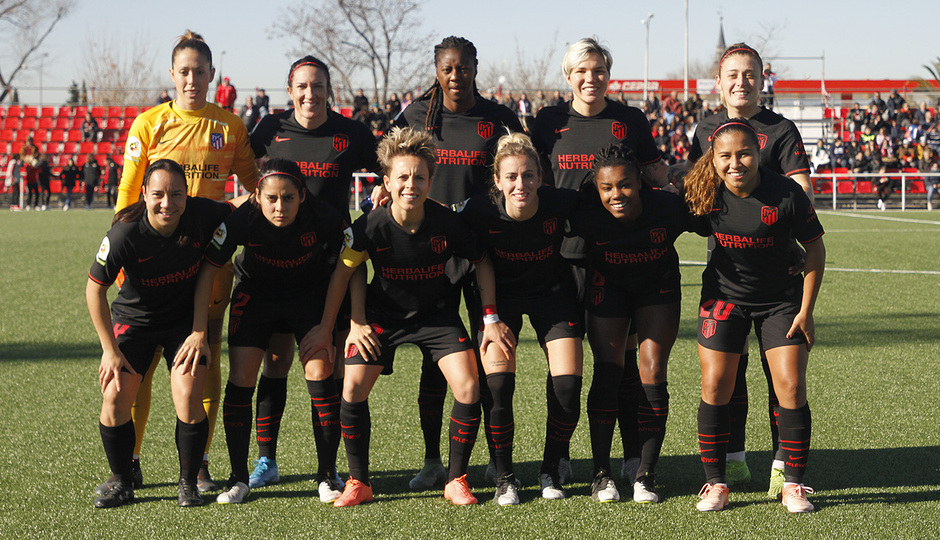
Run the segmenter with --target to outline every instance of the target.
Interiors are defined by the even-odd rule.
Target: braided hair
[[[442,140],[441,129],[443,110],[443,90],[436,76],[434,83],[419,99],[419,101],[429,100],[428,111],[425,122],[425,129],[436,136],[438,140]],[[460,51],[462,57],[471,57],[475,70],[478,64],[476,48],[472,42],[462,37],[450,36],[443,39],[441,43],[435,46],[434,50],[435,66],[443,53],[448,50],[455,50]],[[473,95],[475,99],[482,99],[474,79],[473,86]]]

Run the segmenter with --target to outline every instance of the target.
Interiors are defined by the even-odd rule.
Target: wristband
[[[483,319],[484,325],[494,324],[500,321],[498,314],[494,313],[484,314]]]

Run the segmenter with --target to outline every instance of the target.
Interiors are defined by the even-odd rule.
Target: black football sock
[[[618,390],[623,372],[623,368],[614,363],[604,362],[595,363],[593,378],[587,401],[587,410],[590,428],[590,435],[595,474],[602,470],[609,474],[611,473],[610,458],[612,439],[619,411],[618,402]]]
[[[419,384],[418,400],[420,424],[425,444],[425,460],[440,459],[440,441],[443,422],[443,412],[447,386],[446,380],[437,365],[427,357],[423,360],[421,376]]]
[[[466,474],[472,450],[476,440],[480,423],[480,403],[464,404],[455,399],[450,418],[449,431],[450,440],[449,447],[449,481]]]
[[[512,454],[514,439],[514,429],[513,396],[515,388],[515,373],[506,373],[494,373],[486,376],[486,381],[492,397],[492,405],[485,423],[488,445],[495,460],[496,471],[498,475],[513,473]]]
[[[196,483],[197,475],[203,461],[203,455],[208,437],[209,427],[208,417],[193,424],[187,424],[177,417],[176,430],[176,438],[180,467],[180,478]],[[249,417],[249,431],[250,429],[250,415]]]
[[[336,392],[335,381],[331,378],[320,381],[306,381],[311,400],[311,415],[318,462],[316,480],[320,482],[332,475],[336,460],[341,433],[340,420],[340,397]]]
[[[549,378],[552,389],[549,404],[546,426],[546,436],[541,473],[557,475],[559,458],[566,457],[566,452],[580,415],[580,397],[582,386],[582,377],[577,375],[564,375]]]
[[[617,417],[621,435],[624,459],[640,457],[640,442],[638,420],[638,408],[642,392],[641,382],[637,362],[637,349],[626,350],[622,377],[617,391],[619,407]]]
[[[340,412],[342,435],[348,460],[350,478],[358,480],[368,485],[370,484],[369,471],[369,450],[371,434],[371,419],[368,400],[356,403],[350,403],[342,399]]]
[[[788,409],[781,407],[777,409],[779,413],[778,420],[780,439],[780,449],[784,454],[784,473],[786,482],[802,483],[806,469],[811,437],[811,414],[808,403],[798,409]]]
[[[277,378],[270,378],[261,374],[257,388],[256,435],[260,456],[276,460],[277,443],[282,416],[286,406],[287,388],[287,377]]]
[[[222,416],[232,473],[233,477],[238,481],[247,484],[249,479],[248,465],[251,427],[253,387],[244,387],[236,386],[231,382],[227,382],[222,406],[223,412]]]
[[[641,461],[637,477],[653,473],[660,454],[664,438],[669,409],[669,395],[666,382],[661,384],[642,385],[643,392],[639,406],[638,420],[641,449]],[[636,479],[626,479],[632,483]]]
[[[99,423],[99,430],[106,456],[112,473],[117,480],[128,486],[132,486],[133,478],[131,461],[136,438],[133,422],[129,421],[121,425],[113,427],[109,427]]]
[[[729,436],[730,422],[729,405],[710,405],[701,400],[697,417],[700,451],[700,458],[706,474],[706,479],[709,484],[720,483],[726,483],[726,458]]]

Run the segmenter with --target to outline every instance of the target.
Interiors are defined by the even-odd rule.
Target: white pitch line
[[[940,271],[914,270],[871,269],[848,268],[832,267],[826,267],[825,272],[841,272],[864,273],[904,274],[925,275],[940,275]],[[706,266],[705,261],[686,261],[680,260],[680,265],[689,266]]]
[[[863,219],[868,219],[897,222],[914,223],[918,224],[940,226],[940,221],[914,219],[910,218],[899,218],[880,215],[872,215],[833,211],[827,211],[817,210],[817,213],[826,215],[852,217]]]
[[[928,232],[932,233],[937,231],[929,228],[923,229],[860,229],[834,229],[826,228],[825,230],[826,234],[837,233],[895,233]]]

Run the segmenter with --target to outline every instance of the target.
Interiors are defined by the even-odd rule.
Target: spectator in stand
[[[402,104],[397,95],[398,94],[393,92],[388,99],[387,97],[385,104],[386,106],[386,114],[392,114],[389,118],[389,122],[395,118],[402,109]]]
[[[887,104],[881,97],[881,93],[876,91],[873,95],[870,105],[876,105],[882,111],[887,110]]]
[[[234,113],[234,107],[237,97],[237,92],[234,86],[230,84],[230,80],[228,77],[224,77],[221,84],[218,86],[216,94],[216,102],[218,106],[230,112]]]
[[[932,150],[935,155],[940,153],[940,126],[936,123],[930,123],[924,135],[924,145]]]
[[[533,115],[538,113],[538,111],[549,104],[549,103],[542,90],[538,90],[535,99],[532,100],[532,107]]]
[[[19,205],[19,196],[21,177],[21,172],[23,164],[19,154],[13,154],[7,165],[5,184],[10,194],[10,204],[11,208]]]
[[[904,102],[896,113],[895,119],[901,128],[907,128],[914,119],[915,115],[914,111],[910,109],[910,105]]]
[[[684,104],[684,109],[686,116],[697,117],[699,113],[703,108],[704,102],[699,93],[693,94],[695,95],[690,95]]]
[[[937,159],[936,153],[930,147],[926,147],[923,152],[923,155],[918,164],[918,169],[922,172],[937,174],[940,170]],[[940,176],[925,177],[925,184],[927,191],[927,211],[933,211],[932,199],[934,193],[940,190]]]
[[[404,95],[401,104],[401,110],[404,110],[408,106],[414,101],[413,94],[411,91],[407,91]]]
[[[812,150],[810,154],[810,161],[813,173],[816,173],[821,168],[827,168],[831,166],[831,157],[823,139],[819,139],[816,145]]]
[[[245,125],[248,132],[250,133],[259,120],[259,110],[252,97],[250,96],[246,98],[245,105],[242,106],[239,112],[239,116]]]
[[[673,91],[669,95],[662,103],[662,114],[668,128],[673,128],[677,120],[683,109],[681,102],[677,99],[677,92]]]
[[[38,158],[40,152],[33,139],[33,135],[29,135],[21,148],[19,153],[22,159],[28,164]]]
[[[903,140],[901,145],[897,150],[897,155],[898,167],[905,168],[913,168],[918,166],[918,161],[919,157],[917,148],[908,140]]]
[[[34,155],[25,155],[23,161],[25,165],[23,175],[25,179],[27,189],[26,210],[29,211],[35,206],[38,211],[39,207],[38,171],[38,156]]]
[[[265,90],[262,88],[256,90],[256,95],[254,99],[254,104],[258,111],[257,120],[269,114],[269,96],[267,96]]]
[[[651,114],[653,111],[659,111],[661,106],[659,98],[657,94],[653,92],[650,92],[646,101],[644,105],[646,109],[644,109],[647,114]]]
[[[885,119],[884,110],[878,104],[870,104],[866,118],[866,125],[872,128],[872,132],[877,132],[885,123]]]
[[[369,100],[365,95],[362,87],[357,90],[356,96],[354,96],[353,101],[354,110],[358,111],[363,109],[364,106],[367,111],[370,105]]]
[[[94,195],[100,181],[101,175],[101,168],[93,154],[89,153],[82,170],[82,176],[85,192],[86,209],[90,210],[94,202]]]
[[[861,108],[860,104],[857,101],[848,112],[847,116],[851,132],[858,132],[862,131],[866,123],[867,117],[866,111]]]
[[[97,141],[100,130],[99,126],[97,122],[90,111],[85,113],[85,118],[81,126],[82,136],[82,141]]]
[[[75,163],[74,158],[70,157],[66,165],[61,172],[60,176],[62,183],[62,189],[64,196],[62,211],[69,211],[71,204],[72,193],[75,187],[82,179],[82,172]]]
[[[37,177],[39,192],[39,211],[47,211],[51,196],[51,192],[50,185],[53,174],[46,154],[40,154],[36,163],[37,173]]]
[[[368,127],[372,126],[371,125],[371,116],[368,104],[355,107],[352,115],[352,119],[361,123]]]
[[[168,90],[164,89],[161,93],[156,102],[157,106],[158,105],[168,102],[173,100],[172,99],[169,94]]]
[[[840,167],[849,168],[849,155],[845,146],[841,138],[836,138],[829,150],[830,160],[833,167]]]
[[[927,116],[930,112],[926,101],[921,101],[919,108],[914,112],[914,116],[920,125],[925,125],[928,123]]]
[[[565,101],[560,91],[557,90],[553,92],[553,96],[550,101],[550,106],[557,106],[563,104]]]
[[[904,98],[898,94],[897,89],[892,89],[891,93],[887,101],[886,107],[881,108],[887,111],[888,119],[892,119],[896,117],[906,102]]]
[[[108,208],[113,208],[117,198],[118,189],[121,177],[121,168],[115,161],[112,156],[109,155],[106,160],[107,172],[107,182],[105,188],[106,199]]]
[[[774,72],[772,71],[770,63],[766,63],[763,72],[763,83],[761,93],[761,104],[770,110],[773,110],[774,100],[774,88],[777,78]]]
[[[871,125],[866,124],[863,129],[858,142],[862,144],[865,144],[869,142],[874,142],[876,135]]]
[[[383,135],[389,129],[389,122],[386,114],[375,105],[370,108],[369,121],[368,125],[373,133]]]
[[[903,140],[910,142],[913,144],[918,144],[922,139],[924,135],[924,132],[919,123],[916,119],[913,119],[907,126],[904,131]]]
[[[533,119],[534,113],[532,103],[527,97],[527,93],[523,92],[516,103],[516,107],[517,115],[524,127]]]

